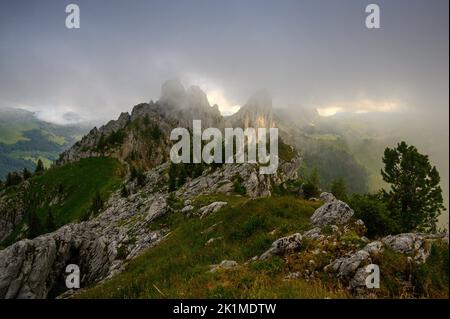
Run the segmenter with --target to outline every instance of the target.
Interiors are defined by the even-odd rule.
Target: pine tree
[[[35,173],[39,173],[44,171],[45,169],[42,161],[39,157],[35,170]]]
[[[23,178],[25,180],[26,180],[32,176],[31,172],[26,168],[24,168],[22,172]]]
[[[40,221],[35,211],[36,210],[30,210],[28,216],[28,236],[29,238],[33,238],[39,236],[42,232],[42,226]]]
[[[5,184],[6,187],[17,185],[22,182],[22,177],[16,172],[9,172],[7,175],[6,181]]]
[[[186,183],[187,175],[186,168],[184,164],[180,164],[180,167],[178,176],[177,185],[179,187]]]
[[[171,162],[169,168],[168,174],[169,178],[168,182],[169,186],[169,192],[175,191],[177,187],[177,180],[176,182],[177,171],[176,173],[177,168],[175,164]]]
[[[409,146],[403,141],[397,145],[397,147],[392,149],[388,148],[385,149],[383,158],[384,168],[381,172],[384,181],[390,184],[390,191],[382,190],[385,199],[387,200],[390,211],[398,222],[403,232],[414,231],[435,231],[437,219],[440,214],[441,210],[445,210],[443,203],[442,191],[439,185],[440,181],[440,176],[435,166],[431,166],[428,156],[420,154],[414,146]]]
[[[53,214],[51,210],[50,208],[47,214],[46,225],[47,232],[51,232],[55,230],[56,228],[56,224],[54,220]]]
[[[347,195],[346,186],[344,181],[342,177],[337,177],[339,178],[334,179],[331,184],[331,193],[338,199],[343,201],[347,201]]]
[[[312,185],[313,185],[317,188],[319,188],[319,186],[320,182],[317,168],[314,168],[308,178],[307,182]]]
[[[102,208],[103,208],[104,204],[104,202],[99,192],[96,192],[92,200],[90,211],[91,212],[95,214],[99,213]]]
[[[129,192],[125,184],[122,184],[121,192],[121,196],[125,198],[129,196]]]

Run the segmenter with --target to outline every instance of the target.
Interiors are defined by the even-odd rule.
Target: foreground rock
[[[433,234],[407,233],[395,235],[390,235],[382,239],[383,244],[393,250],[397,252],[411,255],[416,263],[424,263],[430,254],[431,242],[438,239],[443,239],[449,235],[445,233]],[[447,241],[448,244],[448,238]]]
[[[339,200],[333,200],[326,203],[317,209],[311,217],[311,221],[312,225],[322,227],[330,224],[341,225],[347,224],[350,220],[354,213],[354,211],[345,203]]]
[[[296,233],[286,237],[280,238],[273,242],[270,249],[263,253],[263,254],[258,258],[262,260],[267,259],[275,255],[282,255],[287,253],[291,253],[297,250],[301,247],[302,237],[300,233]]]
[[[166,167],[162,166],[148,173],[147,178],[149,184],[139,192],[125,199],[118,194],[114,194],[106,204],[106,208],[100,215],[86,222],[69,224],[52,233],[46,234],[33,239],[22,240],[0,251],[0,298],[46,298],[56,284],[64,285],[65,267],[69,264],[77,264],[81,271],[81,285],[85,286],[98,281],[118,271],[121,267],[125,260],[133,258],[144,250],[160,242],[168,232],[168,229],[151,230],[149,226],[154,219],[165,214],[169,211],[166,202],[167,193],[153,193],[153,186],[164,177]]]
[[[446,234],[431,234],[409,233],[404,234],[392,235],[387,236],[378,241],[374,241],[369,243],[362,249],[355,252],[349,252],[346,256],[336,259],[328,265],[324,267],[324,271],[332,273],[345,284],[347,284],[350,290],[360,296],[367,296],[368,292],[366,288],[366,278],[372,272],[365,268],[372,263],[387,248],[399,253],[404,254],[409,258],[411,262],[418,264],[425,263],[430,254],[432,241],[441,240],[445,242]]]

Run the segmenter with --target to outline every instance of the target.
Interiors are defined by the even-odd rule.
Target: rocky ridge
[[[361,220],[355,220],[352,209],[345,203],[336,199],[329,193],[322,193],[320,197],[325,203],[315,211],[311,218],[313,228],[303,233],[298,233],[276,240],[268,250],[260,256],[260,260],[275,255],[287,256],[288,261],[297,260],[309,255],[308,261],[303,268],[303,272],[294,272],[287,276],[287,279],[296,279],[300,278],[313,279],[321,273],[327,273],[342,283],[355,297],[369,297],[373,296],[366,287],[366,279],[370,272],[366,271],[366,266],[376,261],[385,248],[404,255],[410,263],[420,264],[425,263],[430,254],[432,242],[439,241],[448,244],[448,233],[427,234],[423,233],[405,233],[387,236],[378,240],[370,241],[365,237],[366,228]],[[298,251],[305,246],[306,241],[308,244],[306,250],[293,254],[293,252]],[[348,239],[353,237],[359,241],[345,243]],[[409,287],[410,283],[406,281],[405,285]],[[320,254],[326,257],[317,258]]]
[[[40,236],[31,240],[27,239],[19,241],[0,252],[0,298],[45,298],[52,295],[56,284],[63,282],[64,267],[71,263],[79,265],[83,274],[82,283],[88,285],[114,275],[122,270],[123,265],[146,249],[158,243],[171,233],[166,227],[154,231],[152,226],[157,218],[174,211],[169,205],[168,178],[169,163],[165,163],[145,173],[145,185],[140,187],[136,180],[126,182],[126,187],[131,194],[127,197],[122,197],[119,191],[113,194],[108,201],[104,210],[97,216],[85,222],[68,224],[54,232]],[[270,178],[260,180],[256,165],[234,164],[220,167],[213,171],[207,171],[201,176],[189,181],[177,191],[176,197],[188,205],[195,196],[219,191],[218,181],[223,180],[232,180],[236,175],[246,179],[244,185],[250,197],[270,196],[272,186],[296,178],[296,169],[301,161],[297,158],[291,162],[281,163],[279,172]],[[226,202],[214,202],[198,209],[197,215],[202,216],[216,212],[226,204]],[[248,175],[256,178],[247,179]]]

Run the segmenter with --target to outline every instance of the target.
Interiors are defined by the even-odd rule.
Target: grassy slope
[[[117,160],[110,158],[88,158],[64,166],[50,169],[43,174],[35,177],[32,180],[33,193],[37,193],[39,198],[45,198],[45,203],[42,207],[38,208],[38,215],[43,222],[50,207],[49,204],[55,195],[59,195],[60,189],[60,185],[62,185],[63,200],[61,204],[51,206],[51,210],[55,219],[56,224],[59,226],[78,219],[89,209],[93,197],[96,191],[100,192],[105,198],[120,185],[121,179],[119,172],[120,165]]]
[[[20,141],[25,141],[30,140],[24,136],[23,133],[25,131],[38,128],[38,126],[34,123],[25,123],[27,122],[21,123],[22,122],[5,123],[1,122],[0,125],[0,143],[8,144],[12,144],[16,143]]]
[[[304,230],[309,227],[309,218],[319,204],[285,196],[252,200],[237,196],[200,196],[193,204],[196,208],[216,200],[225,200],[230,204],[218,212],[204,219],[183,217],[180,213],[172,213],[161,218],[154,227],[169,226],[172,232],[164,242],[146,252],[131,262],[124,272],[105,282],[81,293],[78,297],[85,298],[271,298],[308,298],[345,297],[345,293],[329,291],[318,283],[308,283],[302,280],[282,280],[288,272],[283,261],[277,257],[264,261],[259,261],[232,271],[208,272],[209,265],[220,263],[223,259],[234,260],[241,265],[250,258],[263,252],[279,237]],[[222,238],[208,245],[204,245],[210,238]]]
[[[31,185],[31,191],[38,204],[36,210],[37,215],[41,222],[42,226],[42,234],[52,230],[46,229],[46,221],[50,209],[53,216],[56,227],[78,220],[88,211],[95,193],[99,191],[102,197],[106,199],[111,192],[119,187],[122,179],[120,175],[121,171],[121,166],[117,160],[110,158],[88,158],[60,167],[51,168],[40,175],[36,175],[30,179]],[[18,225],[14,231],[1,245],[6,246],[14,242],[20,231],[27,217]],[[62,199],[56,204],[51,205],[51,203],[56,198]],[[14,196],[14,189],[10,188],[11,196]]]

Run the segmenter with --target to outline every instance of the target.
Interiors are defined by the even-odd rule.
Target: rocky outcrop
[[[384,245],[397,252],[405,254],[411,255],[416,263],[421,263],[425,262],[428,257],[430,253],[431,247],[431,242],[435,240],[442,239],[449,235],[445,233],[433,234],[409,233],[404,233],[402,234],[394,235],[390,235],[385,237],[381,240]]]
[[[168,172],[169,164],[165,163],[145,173],[145,185],[139,186],[136,181],[128,181],[125,186],[130,193],[128,197],[122,197],[119,191],[113,194],[106,204],[105,209],[97,216],[85,222],[69,224],[54,232],[29,240],[22,240],[0,251],[0,298],[44,298],[51,295],[54,287],[64,285],[65,267],[69,264],[76,264],[80,266],[82,287],[99,281],[120,272],[127,261],[137,256],[144,250],[158,243],[171,233],[166,227],[155,231],[151,226],[158,218],[171,211],[168,201]],[[219,186],[218,182],[222,180],[232,180],[236,176],[241,176],[244,186],[250,196],[269,196],[273,183],[281,183],[296,175],[292,165],[298,165],[298,160],[283,167],[290,167],[287,172],[281,171],[271,177],[259,175],[256,164],[236,164],[224,165],[214,170],[209,169],[201,176],[188,182],[175,193],[175,197],[185,202],[186,212],[194,209],[192,198],[202,194],[215,192]],[[294,250],[299,239],[295,236],[287,240],[281,240],[274,244],[276,253]],[[198,212],[202,217],[217,211],[224,206],[226,202],[213,202],[201,208]]]
[[[46,298],[55,285],[64,285],[64,268],[69,264],[77,264],[80,268],[82,278],[81,282],[82,286],[96,282],[120,270],[124,262],[136,256],[144,250],[161,241],[168,233],[168,229],[153,230],[149,227],[156,218],[168,212],[167,199],[167,193],[159,187],[160,192],[155,192],[155,187],[164,177],[168,165],[163,165],[147,173],[148,184],[136,193],[124,198],[117,193],[111,197],[102,213],[86,222],[70,224],[63,227],[54,232],[31,239],[22,240],[0,251],[0,298]]]
[[[11,193],[4,191],[0,193],[0,243],[7,239],[16,229],[21,223],[23,219],[26,214],[26,201],[28,192],[30,185],[29,181],[26,180],[19,185],[15,191]],[[26,228],[26,224],[22,226]],[[20,234],[16,237],[20,238]]]
[[[241,107],[238,112],[230,116],[225,119],[227,127],[240,127],[245,128],[249,127],[258,128],[270,128],[276,126],[272,110],[272,98],[270,94],[267,90],[261,90],[256,93],[248,100],[246,104]]]
[[[177,80],[169,80],[162,85],[160,99],[156,102],[142,103],[135,106],[130,114],[122,113],[117,120],[110,121],[99,128],[94,128],[85,136],[68,150],[62,153],[56,164],[60,165],[79,160],[86,157],[111,156],[123,161],[129,161],[133,158],[139,158],[135,165],[145,169],[150,169],[165,162],[168,158],[170,147],[170,133],[173,128],[179,127],[192,128],[193,120],[201,120],[202,128],[215,127],[222,131],[226,127],[240,127],[269,128],[275,126],[272,113],[272,101],[270,96],[266,91],[262,91],[251,97],[247,103],[234,115],[230,117],[222,117],[217,105],[211,106],[205,93],[197,86],[192,86],[187,89]],[[157,126],[162,134],[156,142],[149,144],[148,128],[140,127],[142,123],[132,124],[145,118],[149,121],[148,125]],[[113,133],[121,132],[121,141],[99,147],[100,142],[107,140]],[[153,151],[148,152],[149,148]]]
[[[315,226],[320,226],[320,227],[331,224],[342,225],[348,223],[355,212],[345,203],[339,200],[333,200],[326,203],[317,209],[311,217],[311,223]]]
[[[336,200],[335,196],[331,193],[326,192],[322,192],[319,196],[320,200],[324,201],[325,203],[329,203],[334,201]]]
[[[241,164],[231,164],[223,165],[213,170],[208,168],[200,177],[190,180],[176,192],[177,198],[188,199],[198,194],[205,194],[222,193],[229,194],[233,192],[233,184],[232,180],[240,179],[242,187],[244,187],[246,195],[253,198],[258,197],[266,197],[272,195],[272,190],[275,185],[280,185],[290,180],[297,178],[297,171],[300,166],[301,161],[301,157],[296,157],[290,161],[281,161],[276,173],[269,175],[259,174],[259,166],[256,164],[245,163]]]
[[[291,253],[297,250],[301,247],[302,241],[302,236],[299,232],[294,234],[286,237],[280,238],[273,242],[270,248],[259,257],[259,259],[263,260],[271,257],[275,255],[283,255],[287,253]]]
[[[214,202],[206,206],[200,208],[198,211],[200,218],[203,218],[209,215],[209,214],[217,212],[219,210],[226,205],[227,205],[227,202],[216,201],[218,202]]]

